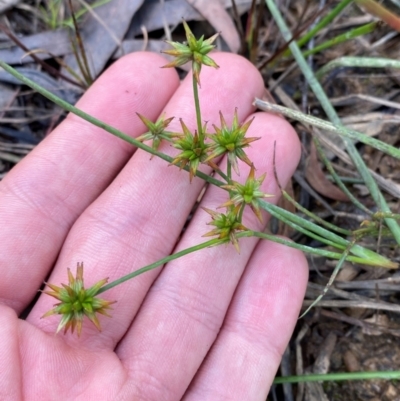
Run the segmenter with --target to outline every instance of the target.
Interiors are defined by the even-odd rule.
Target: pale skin
[[[0,400],[7,400],[194,400],[265,400],[298,316],[307,280],[307,264],[302,252],[275,243],[247,238],[240,240],[240,255],[229,245],[205,249],[172,262],[166,266],[146,273],[102,294],[103,299],[117,300],[111,318],[100,316],[101,333],[86,319],[80,336],[55,334],[60,316],[40,318],[57,301],[43,293],[25,320],[18,319],[45,280],[55,284],[67,283],[67,267],[75,274],[77,262],[83,262],[86,287],[108,276],[113,280],[170,254],[206,240],[200,236],[212,229],[209,214],[198,208],[182,237],[181,230],[204,184],[198,177],[189,183],[189,174],[150,155],[71,115],[8,174],[0,184],[0,364]],[[180,86],[175,70],[159,68],[167,62],[157,54],[137,53],[125,57],[114,64],[99,78],[78,103],[78,107],[135,138],[145,131],[135,111],[154,121],[164,110],[167,117],[175,116],[170,129],[178,130],[180,117],[192,131],[196,127],[190,75]],[[248,61],[235,55],[212,53],[220,68],[202,67],[200,96],[203,120],[218,125],[220,109],[230,125],[236,106],[241,121],[251,118],[255,110],[251,105],[254,97],[262,97],[264,85],[258,72]],[[267,171],[262,190],[275,196],[267,200],[276,204],[280,192],[273,177],[273,144],[276,140],[276,166],[282,185],[289,180],[298,163],[301,149],[296,134],[284,118],[257,112],[247,136],[262,137],[245,151],[257,167],[256,177]],[[226,200],[226,192],[210,185],[200,204],[213,210]],[[243,222],[255,230],[263,227],[249,209]],[[250,169],[240,163],[242,174],[237,180],[244,181]],[[167,144],[160,149],[172,156],[178,152]]]

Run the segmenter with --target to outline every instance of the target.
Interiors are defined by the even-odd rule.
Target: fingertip
[[[249,263],[251,284],[255,292],[259,294],[258,298],[260,302],[264,302],[264,306],[271,305],[271,307],[264,311],[269,320],[274,326],[274,331],[277,330],[282,333],[282,337],[278,338],[274,337],[271,331],[270,341],[275,342],[274,347],[282,352],[287,344],[298,317],[307,285],[308,279],[308,262],[303,252],[297,249],[271,241],[261,240],[258,244],[256,249]]]
[[[235,293],[219,335],[189,390],[194,399],[203,399],[205,394],[214,393],[224,385],[228,399],[265,399],[285,349],[293,332],[297,320],[305,290],[307,279],[306,261],[303,254],[299,251],[271,241],[260,241],[248,264]],[[232,370],[232,366],[239,368]]]
[[[162,108],[168,101],[179,85],[179,78],[177,72],[173,69],[161,69],[166,61],[164,57],[155,53],[147,52],[134,52],[120,58],[107,69],[93,84],[79,101],[77,107],[83,109],[88,113],[104,120],[109,120],[115,124],[121,116],[121,112],[116,116],[113,110],[123,110],[122,118],[131,118],[137,111],[152,119],[157,118]]]
[[[211,54],[212,56],[219,66],[218,72],[221,76],[222,79],[226,79],[229,83],[230,75],[239,77],[245,85],[257,92],[257,96],[262,96],[264,89],[264,81],[259,71],[249,60],[242,56],[236,54],[223,52],[216,52]]]
[[[153,75],[156,80],[160,79],[165,85],[174,85],[174,90],[179,83],[178,74],[174,68],[161,68],[168,62],[162,55],[152,52],[140,51],[127,54],[116,61],[102,74],[96,82],[101,82],[101,80],[115,80],[123,82],[140,81],[144,75]]]
[[[204,68],[201,75],[202,84],[201,92],[211,91],[217,94],[222,113],[230,118],[233,114],[235,107],[243,107],[242,104],[249,104],[248,110],[254,110],[252,104],[255,97],[261,97],[264,90],[264,84],[262,76],[254,65],[244,57],[231,53],[216,52],[211,54],[212,57],[220,67],[216,70],[212,68]],[[225,105],[230,106],[230,110],[224,110]]]
[[[279,198],[281,191],[275,178],[275,172],[281,186],[285,187],[295,171],[300,159],[301,153],[300,141],[296,132],[290,124],[285,120],[275,115],[264,112],[257,112],[248,118],[255,117],[247,132],[247,137],[259,137],[260,139],[254,142],[246,149],[246,153],[253,162],[257,170],[257,174],[267,173],[267,178],[263,184],[263,191],[267,193],[277,195],[271,200],[274,204]]]

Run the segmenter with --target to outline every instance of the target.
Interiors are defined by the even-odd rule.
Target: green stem
[[[138,276],[139,275],[154,269],[164,264],[181,257],[208,247],[215,246],[221,244],[226,243],[226,240],[217,239],[213,239],[206,242],[199,244],[163,258],[153,263],[126,275],[104,286],[98,291],[96,295],[100,294],[114,287]],[[280,237],[260,232],[252,231],[247,231],[237,234],[238,238],[254,236],[261,239],[268,240],[288,246],[308,253],[340,260],[343,256],[343,254],[310,247],[298,244]],[[374,265],[369,260],[354,256],[347,256],[346,260],[356,263],[370,265]]]
[[[113,135],[149,153],[155,155],[170,163],[174,160],[169,156],[159,152],[114,128],[64,101],[21,74],[6,63],[0,60],[0,66],[5,70],[18,79],[24,84],[30,87],[64,109],[78,116],[96,126],[103,129]],[[323,236],[329,237],[330,232],[327,229],[320,232],[321,228],[314,224],[298,217],[290,212],[286,212],[301,225],[304,225],[315,232],[319,232]],[[284,210],[274,205],[261,201],[262,207],[273,215],[282,220],[282,214],[277,211],[284,212]],[[210,183],[219,187],[224,183],[198,171],[197,170],[196,176]],[[313,253],[312,248],[307,247],[305,248],[298,248]],[[330,239],[334,241],[338,240],[337,235]],[[359,246],[359,250],[364,249],[367,253],[371,252]],[[382,261],[389,262],[386,258],[381,257]],[[288,242],[288,246],[292,246],[293,242]],[[347,241],[339,237],[344,242],[347,246]],[[363,254],[360,256],[364,257],[367,255]],[[187,166],[184,170],[188,171]]]
[[[324,66],[315,73],[315,77],[319,80],[326,74],[332,70],[339,67],[347,67],[354,68],[352,67],[363,68],[395,68],[400,69],[400,61],[392,59],[385,58],[365,57],[357,57],[345,56],[331,61]]]
[[[273,216],[289,225],[296,224],[296,229],[303,232],[305,229],[317,234],[322,237],[335,243],[337,248],[345,249],[350,242],[336,234],[298,216],[297,215],[266,201],[260,199],[260,206]],[[368,249],[355,244],[350,251],[362,259],[367,258],[371,260],[370,264],[377,266],[380,266],[388,268],[396,268],[398,267],[397,263],[392,262],[388,259]],[[297,228],[297,225],[302,228]]]
[[[154,269],[164,264],[196,251],[209,247],[217,245],[226,241],[224,240],[217,239],[213,239],[208,241],[183,250],[174,254],[170,255],[155,262],[126,275],[104,286],[98,291],[96,295],[106,291],[135,277],[139,275]]]
[[[193,90],[195,105],[196,114],[197,126],[198,133],[200,140],[201,138],[205,139],[204,138],[205,133],[202,132],[202,123],[200,106],[198,90],[198,85],[195,77],[193,74]]]
[[[228,178],[227,183],[228,185],[232,185],[232,165],[228,157],[227,162],[227,180]]]
[[[332,285],[343,264],[348,256],[352,245],[354,245],[354,241],[353,243],[349,245],[345,251],[343,252],[342,256],[336,265],[332,273],[328,282],[324,288],[322,292],[309,306],[301,315],[299,319],[303,318],[312,308],[318,304],[321,299],[325,296],[329,289]]]
[[[297,376],[276,377],[273,384],[294,383],[306,382],[323,381],[333,381],[356,380],[381,379],[389,380],[393,380],[400,379],[400,370],[396,371],[391,371],[361,372],[339,373],[317,374],[312,374]]]
[[[342,127],[341,121],[323,89],[302,54],[296,42],[292,42],[288,45],[298,65],[315,95],[331,122],[337,126]],[[343,138],[343,142],[354,165],[363,179],[369,191],[377,206],[381,211],[390,213],[391,211],[385,199],[380,191],[376,182],[369,171],[357,149],[350,138]],[[280,11],[273,0],[265,0],[266,3],[282,35],[287,42],[291,41],[292,35]],[[388,218],[385,221],[397,242],[400,245],[400,227],[395,220]]]
[[[324,28],[338,16],[353,0],[342,0],[332,11],[320,20],[320,22],[315,25],[310,31],[303,36],[297,41],[297,46],[301,47],[308,42],[312,38],[320,31]],[[290,55],[290,49],[287,49],[283,54],[284,57]]]
[[[307,216],[312,219],[320,225],[325,226],[326,228],[341,234],[348,236],[352,235],[352,232],[348,230],[338,227],[333,224],[326,221],[313,213],[304,207],[292,198],[285,190],[281,190],[283,197],[296,207],[297,211],[298,210]]]
[[[303,52],[303,57],[307,57],[310,55],[315,54],[330,47],[334,46],[359,36],[365,35],[372,32],[376,29],[378,22],[372,22],[357,28],[353,29],[324,42],[317,46],[316,46],[309,50]]]
[[[127,135],[113,127],[95,118],[61,99],[23,75],[0,59],[0,67],[2,68],[18,79],[24,84],[30,87],[62,108],[80,117],[86,121],[129,143],[137,147],[170,163],[173,161],[173,158],[163,153],[159,152],[137,140]],[[197,171],[195,175],[212,184],[219,186],[223,185],[224,183],[211,177],[210,176],[199,171]],[[184,170],[189,171],[189,168],[185,165]]]
[[[298,244],[286,239],[269,234],[261,232],[253,231],[246,231],[248,232],[238,234],[237,237],[248,237],[252,236],[266,240],[269,240],[281,244],[285,245],[289,247],[297,249],[307,253],[339,260],[343,257],[343,253],[338,253],[317,248],[313,248],[308,246]],[[376,266],[376,262],[356,256],[350,256],[352,255],[346,257],[346,260],[352,262],[361,264],[366,265]]]
[[[245,207],[245,203],[242,203],[241,207],[239,211],[238,217],[238,221],[241,223],[243,218],[243,214]]]
[[[228,180],[227,174],[226,176],[221,170],[217,169],[215,171],[226,183],[230,182]]]

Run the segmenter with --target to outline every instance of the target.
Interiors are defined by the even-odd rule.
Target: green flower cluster
[[[198,88],[200,84],[200,74],[202,65],[219,68],[215,61],[207,55],[215,47],[213,43],[219,34],[217,34],[206,40],[202,37],[196,40],[187,23],[183,22],[187,43],[168,42],[174,48],[163,52],[176,59],[163,67],[177,67],[191,61],[193,74],[193,86],[197,123],[197,129],[193,133],[181,119],[180,123],[182,132],[174,132],[167,129],[174,117],[165,118],[163,114],[155,123],[138,113],[136,113],[145,126],[145,132],[137,138],[140,142],[151,141],[151,148],[157,153],[161,141],[167,141],[180,151],[170,163],[188,169],[191,182],[201,164],[207,164],[217,172],[227,183],[221,187],[228,191],[230,199],[221,206],[226,208],[226,213],[219,213],[209,209],[203,208],[213,219],[208,224],[214,227],[204,237],[215,236],[219,239],[218,243],[232,243],[239,253],[238,234],[249,231],[242,223],[244,207],[248,204],[260,221],[261,220],[260,199],[269,196],[261,191],[261,186],[265,178],[265,174],[255,179],[255,167],[244,150],[251,143],[259,138],[245,137],[253,119],[241,124],[236,109],[230,127],[220,111],[220,126],[213,125],[215,133],[207,133],[207,124],[202,125]],[[52,309],[42,316],[45,317],[57,314],[62,316],[56,331],[76,331],[79,337],[81,333],[85,315],[100,331],[101,329],[97,314],[109,316],[107,312],[114,302],[95,297],[99,292],[103,292],[108,279],[103,279],[88,289],[84,288],[83,273],[83,263],[78,264],[75,278],[68,268],[68,284],[62,284],[62,287],[47,283],[50,290],[42,291],[60,301]],[[252,168],[244,185],[231,179],[232,169],[239,175],[239,159]],[[227,174],[221,172],[216,159],[227,155]],[[107,286],[116,285],[117,280]]]
[[[117,301],[109,301],[95,297],[98,292],[108,281],[108,279],[101,280],[88,289],[84,289],[83,272],[83,263],[78,263],[77,268],[76,279],[68,268],[68,277],[69,281],[68,285],[62,283],[62,288],[47,282],[47,286],[51,288],[51,291],[42,291],[47,294],[61,301],[55,305],[53,309],[44,314],[42,318],[57,314],[63,315],[57,329],[57,333],[64,328],[64,334],[70,329],[72,333],[77,329],[78,336],[80,336],[82,329],[83,320],[85,316],[89,318],[99,331],[101,331],[101,326],[96,314],[99,313],[110,317],[107,312],[110,308],[110,305]]]

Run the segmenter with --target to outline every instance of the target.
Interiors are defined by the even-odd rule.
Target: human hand
[[[102,333],[86,321],[81,336],[55,334],[59,316],[40,319],[54,305],[54,299],[42,293],[26,320],[16,318],[34,297],[44,280],[57,285],[67,282],[67,266],[75,273],[76,262],[84,262],[86,287],[108,276],[113,280],[176,251],[203,242],[201,236],[209,230],[210,216],[199,207],[181,237],[181,231],[204,183],[199,177],[189,183],[188,173],[147,154],[73,115],[69,117],[6,176],[0,185],[0,218],[3,228],[0,232],[0,400],[220,400],[264,400],[297,319],[307,280],[307,265],[302,252],[275,243],[248,238],[240,239],[240,256],[231,244],[205,249],[171,262],[163,268],[150,271],[102,294],[101,299],[117,300],[111,318],[101,317]],[[134,53],[116,62],[98,79],[79,102],[78,107],[132,136],[140,135],[144,128],[135,111],[154,121],[164,109],[166,117],[175,116],[171,130],[179,130],[179,117],[191,128],[196,128],[191,76],[180,85],[175,70],[159,68],[166,60],[152,53]],[[236,106],[240,120],[251,117],[253,98],[262,95],[264,85],[259,73],[248,61],[235,55],[213,53],[213,57],[221,67],[218,71],[203,68],[200,96],[204,120],[219,125],[219,109],[230,124]],[[282,185],[288,181],[299,161],[300,147],[296,134],[288,123],[278,116],[257,113],[247,136],[263,137],[245,150],[257,167],[257,175],[268,172],[262,190],[277,195],[269,200],[276,203],[279,192],[273,176],[273,144],[276,140],[276,166]],[[214,210],[226,200],[226,191],[209,185],[200,205]],[[255,216],[245,214],[245,224],[252,228],[263,228]],[[169,145],[162,145],[160,150],[171,154],[175,152]],[[240,180],[246,180],[248,167],[243,166]]]

